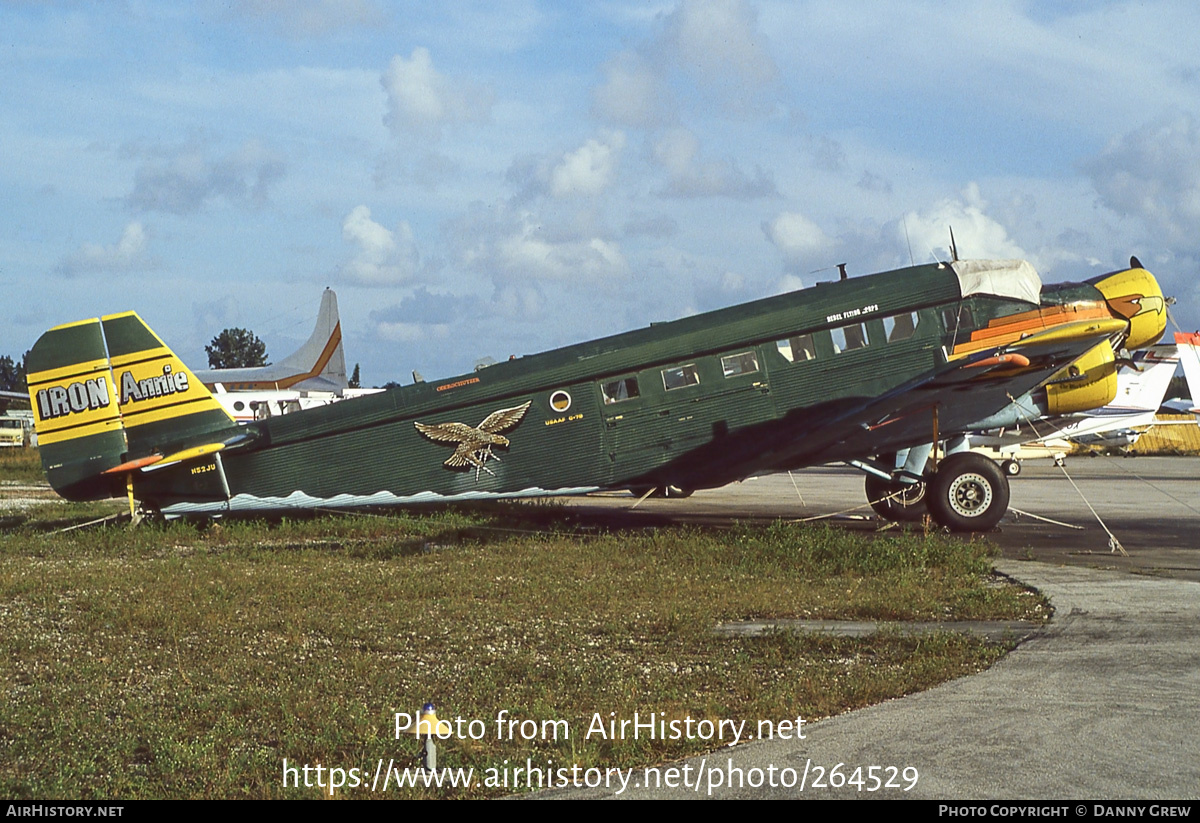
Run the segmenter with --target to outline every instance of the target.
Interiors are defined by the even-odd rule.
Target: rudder
[[[43,466],[52,488],[67,499],[95,499],[110,496],[120,490],[120,479],[103,476],[103,472],[121,463],[127,445],[100,319],[93,319],[54,327],[39,338],[26,357],[27,382]]]

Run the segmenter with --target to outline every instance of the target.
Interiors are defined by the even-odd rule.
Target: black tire
[[[1009,485],[1006,475],[995,462],[978,454],[965,452],[952,455],[943,461],[930,482],[926,498],[929,510],[935,521],[953,531],[968,531],[981,532],[993,529],[1007,511],[1009,500]]]
[[[1010,459],[1001,463],[1001,467],[1007,476],[1012,477],[1018,476],[1021,471],[1021,465],[1016,459]]]
[[[926,501],[926,487],[924,483],[906,485],[893,481],[886,481],[874,475],[868,474],[865,480],[865,494],[873,510],[880,516],[887,520],[901,522],[919,522],[927,510]]]

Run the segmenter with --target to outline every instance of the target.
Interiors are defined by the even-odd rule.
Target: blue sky
[[[1136,253],[1179,301],[1174,317],[1186,331],[1200,325],[1200,5],[1183,2],[810,3],[742,1],[394,4],[364,0],[249,0],[244,2],[0,3],[0,277],[6,297],[0,317],[0,353],[20,355],[48,326],[133,308],[191,365],[205,367],[203,345],[226,326],[250,327],[280,359],[308,336],[324,286],[338,290],[348,363],[360,363],[367,384],[466,372],[478,358],[532,352],[812,284],[844,261],[853,275],[885,269],[945,254],[951,224],[962,256],[1029,258],[1050,283],[1119,269]]]

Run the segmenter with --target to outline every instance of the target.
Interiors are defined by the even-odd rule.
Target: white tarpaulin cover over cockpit
[[[1032,265],[1024,260],[966,260],[949,263],[959,280],[962,297],[967,297],[973,294],[985,294],[1016,299],[1037,305],[1040,301],[1041,279]]]

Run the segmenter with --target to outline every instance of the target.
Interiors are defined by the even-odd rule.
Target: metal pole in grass
[[[417,737],[421,744],[421,766],[426,771],[437,771],[437,749],[435,739],[439,737],[448,737],[452,731],[450,724],[437,719],[434,703],[428,701],[422,708],[419,720],[408,733]]]

